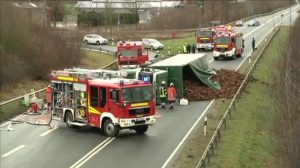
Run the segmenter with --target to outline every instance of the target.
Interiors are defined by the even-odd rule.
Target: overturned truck
[[[161,61],[155,63],[149,66],[149,67],[158,69],[165,70],[168,72],[168,83],[174,83],[177,90],[178,98],[183,98],[184,92],[184,86],[183,82],[185,79],[194,78],[198,79],[200,81],[204,84],[212,88],[216,89],[220,89],[220,85],[216,82],[212,81],[210,78],[217,73],[209,68],[209,57],[205,54],[178,54],[178,55],[171,57]]]

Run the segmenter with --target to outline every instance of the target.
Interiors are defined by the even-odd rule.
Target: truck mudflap
[[[151,125],[155,123],[156,121],[155,117],[153,116],[147,116],[145,117],[136,118],[122,119],[124,118],[117,120],[120,122],[116,123],[121,127],[119,128],[125,128],[132,127],[140,125]]]

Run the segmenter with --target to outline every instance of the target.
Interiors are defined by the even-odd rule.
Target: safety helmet
[[[162,81],[161,84],[164,85],[167,83],[164,81]]]
[[[170,83],[170,86],[174,86],[174,84],[172,83]]]

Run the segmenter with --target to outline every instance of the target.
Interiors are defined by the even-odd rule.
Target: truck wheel
[[[85,40],[85,44],[88,45],[88,42],[89,41]]]
[[[97,40],[96,45],[100,45],[100,42],[98,41]]]
[[[144,134],[148,129],[148,125],[141,125],[143,126],[138,126],[133,129],[135,130],[137,134]]]
[[[214,60],[219,60],[219,57],[214,57]]]
[[[75,128],[73,127],[75,126],[70,123],[74,121],[73,118],[72,114],[69,110],[69,112],[67,112],[65,116],[66,120],[66,123],[69,128]]]
[[[201,52],[201,48],[198,48],[198,52]]]
[[[108,120],[105,120],[103,127],[103,130],[106,135],[106,136],[111,137],[115,137],[117,136],[119,132],[119,128],[114,125],[110,119],[106,119]]]

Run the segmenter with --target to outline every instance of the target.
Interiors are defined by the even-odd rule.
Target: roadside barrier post
[[[204,122],[204,136],[208,135],[207,134],[207,125],[208,121],[207,123],[207,117],[205,117]]]

